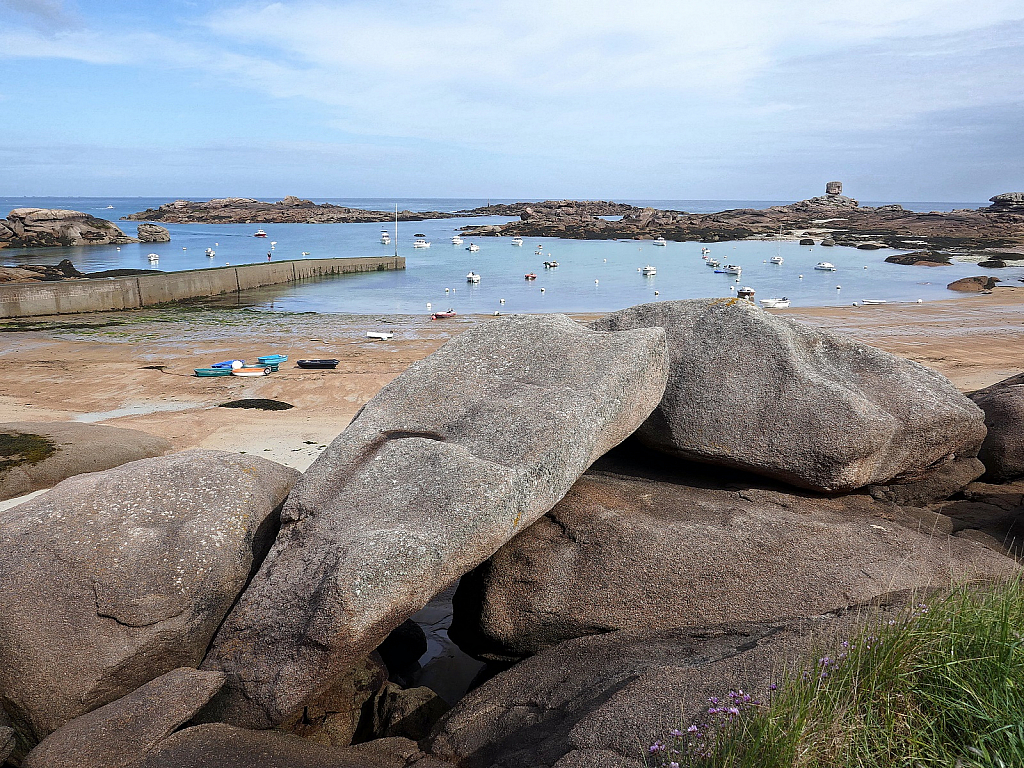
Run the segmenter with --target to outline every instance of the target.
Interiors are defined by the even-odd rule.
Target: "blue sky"
[[[303,2],[0,0],[0,195],[72,195],[398,197],[688,199],[800,199],[820,192],[827,179],[843,179],[850,194],[864,200],[983,200],[999,192],[1024,190],[1024,3],[1020,0],[832,0],[735,0],[656,2],[529,0],[401,2],[351,0]]]

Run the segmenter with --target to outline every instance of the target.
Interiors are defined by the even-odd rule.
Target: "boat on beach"
[[[887,303],[886,300],[874,299],[865,299],[860,302],[865,305],[874,305],[883,304]]]
[[[450,308],[447,310],[442,312],[438,312],[432,313],[431,318],[432,320],[445,319],[451,318],[457,316],[457,313],[454,309]]]
[[[230,371],[231,375],[242,377],[257,377],[269,375],[272,371],[270,366],[261,367],[246,367],[232,368]]]
[[[790,300],[786,297],[780,298],[760,299],[760,304],[765,308],[789,308],[790,304]]]
[[[393,332],[382,332],[366,331],[366,337],[371,339],[378,340],[389,340],[393,338],[394,334]]]
[[[194,369],[194,375],[197,377],[219,377],[230,376],[232,372],[230,367],[226,368],[208,367],[204,368],[198,368]]]
[[[336,368],[340,361],[337,359],[301,359],[296,361],[296,365],[300,368],[307,369],[332,369]]]
[[[820,262],[815,265],[814,269],[822,271],[836,271],[837,269],[832,263],[828,262]]]

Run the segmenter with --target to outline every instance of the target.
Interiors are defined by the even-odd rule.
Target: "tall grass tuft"
[[[898,619],[874,620],[850,640],[840,643],[830,655],[817,655],[773,687],[763,703],[742,691],[732,691],[720,701],[714,698],[701,721],[677,729],[650,748],[647,764],[661,768],[913,768],[1015,768],[1024,764],[1024,583],[1017,579],[998,586],[955,588],[948,596],[919,604]]]

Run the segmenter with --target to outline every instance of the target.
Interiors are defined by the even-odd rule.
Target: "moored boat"
[[[716,268],[720,266],[720,262],[718,260],[709,258],[706,262],[706,266]]]
[[[415,240],[413,246],[415,248],[430,248],[430,242],[426,240],[424,234],[417,233],[415,236]]]
[[[547,269],[556,268],[560,265],[557,261],[545,261],[543,266]]]
[[[380,239],[380,243],[386,245],[390,245],[391,241],[389,232],[386,229],[381,231]]]
[[[516,246],[521,246],[525,243],[521,236],[514,236],[511,241],[511,245]]]
[[[531,280],[535,280],[537,278],[537,274],[532,272],[524,274],[525,279],[529,281]]]
[[[769,260],[771,264],[779,265],[783,264],[784,259],[780,256],[774,256]]]
[[[655,267],[648,264],[640,270],[644,276],[652,276],[656,275],[657,271]]]
[[[742,267],[737,265],[730,265],[725,266],[722,271],[728,274],[740,275],[742,271]]]
[[[738,298],[749,300],[752,300],[755,294],[755,290],[750,287],[746,286],[741,288],[736,292]]]
[[[667,242],[665,238],[660,236],[653,241],[652,245],[657,246],[666,246]]]
[[[479,283],[481,278],[479,274],[472,271],[466,275],[467,282],[472,283]]]
[[[300,368],[307,369],[332,369],[336,368],[340,361],[337,359],[301,359],[296,361],[296,365]]]
[[[451,243],[454,245],[461,245],[464,241],[462,237],[458,234],[454,234],[451,239]]]
[[[832,263],[828,262],[820,262],[815,265],[814,269],[822,271],[836,271],[837,269]]]
[[[480,246],[477,245],[473,243],[472,243],[465,249],[468,251],[473,252],[477,252],[480,250]]]
[[[265,238],[267,237],[267,233],[263,230],[262,229],[258,229],[254,234],[253,236],[256,237],[261,238]]]

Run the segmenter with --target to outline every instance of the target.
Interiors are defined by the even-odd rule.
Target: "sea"
[[[989,270],[970,262],[931,268],[887,264],[885,258],[899,251],[797,245],[796,241],[670,242],[665,246],[634,240],[593,241],[530,237],[518,248],[506,237],[475,238],[479,252],[467,251],[471,239],[454,246],[450,239],[462,226],[505,223],[514,217],[502,216],[399,222],[396,251],[406,258],[407,270],[342,275],[249,291],[238,297],[210,299],[211,306],[241,305],[257,311],[409,315],[451,309],[463,314],[568,312],[601,313],[652,301],[733,295],[743,286],[755,289],[755,299],[788,297],[793,307],[847,305],[867,299],[891,302],[935,301],[959,296],[944,287],[964,276],[991,274],[1010,284],[1024,277],[1024,266]],[[120,268],[152,269],[147,255],[157,253],[159,270],[172,271],[262,262],[288,259],[382,256],[395,254],[395,223],[386,224],[165,224],[171,235],[170,243],[0,250],[0,263],[7,265],[57,263],[67,257],[83,273]],[[0,197],[0,216],[19,206],[80,210],[115,222],[127,235],[136,236],[137,222],[119,221],[120,217],[170,202],[175,198]],[[419,198],[415,199],[340,198],[315,200],[371,210],[457,211],[509,200]],[[618,201],[688,212],[711,212],[734,208],[763,208],[793,201],[711,200],[622,200]],[[900,203],[909,210],[936,211],[982,207],[986,201]],[[704,246],[717,261],[742,266],[742,275],[716,274],[701,257]],[[836,272],[815,271],[816,262],[833,262]],[[418,234],[431,243],[425,250],[411,247]],[[382,226],[390,230],[391,245],[380,243]],[[480,283],[466,282],[470,271],[480,274]],[[644,276],[640,270],[651,264],[657,275]],[[259,227],[268,233],[265,239],[252,236]],[[545,270],[543,262],[555,260],[559,267]],[[784,258],[781,266],[769,263],[776,254]],[[538,279],[524,279],[532,271]]]

